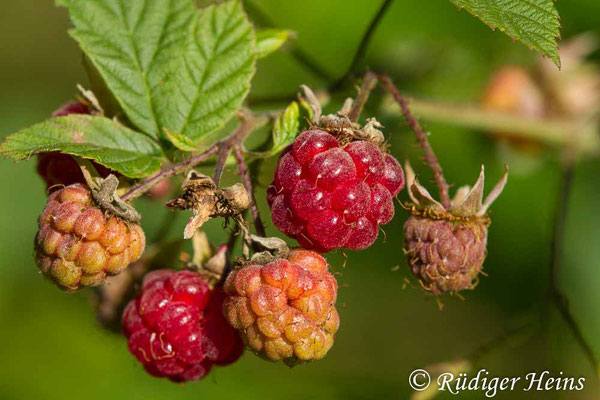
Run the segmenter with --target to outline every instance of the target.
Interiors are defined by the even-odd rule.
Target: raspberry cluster
[[[226,318],[233,327],[239,330],[247,346],[261,356],[273,361],[282,360],[289,365],[323,358],[332,346],[339,326],[339,318],[335,305],[337,294],[337,282],[329,272],[326,260],[317,253],[303,249],[293,249],[287,259],[280,259],[265,265],[248,265],[233,271],[228,277],[225,284],[225,290],[228,296],[224,308]]]
[[[85,286],[96,286],[103,282],[107,275],[116,275],[141,256],[145,246],[145,234],[138,224],[125,221],[116,216],[106,215],[93,201],[91,193],[87,187],[77,183],[53,192],[49,197],[45,208],[38,221],[39,229],[35,241],[36,263],[44,275],[53,281],[63,290],[75,290]]]
[[[48,152],[46,153],[41,153],[37,155],[37,170],[38,174],[45,182],[48,188],[57,185],[70,185],[76,183],[85,183],[84,178],[79,166],[72,156],[58,152]],[[71,101],[62,106],[52,114],[52,117],[57,117],[66,116],[72,114],[91,114],[90,110],[88,106],[78,101]],[[102,177],[106,177],[111,173],[116,173],[99,164],[91,162]]]
[[[405,237],[404,249],[408,256],[408,262],[410,270],[419,280],[426,290],[436,295],[473,288],[474,282],[482,268],[486,254],[487,234],[487,226],[483,223],[474,222],[464,223],[455,223],[442,219],[434,219],[418,216],[411,216],[406,222],[404,227]]]
[[[199,380],[209,373],[213,365],[227,365],[237,360],[243,352],[243,343],[238,334],[225,320],[222,311],[225,294],[221,288],[215,288],[212,292],[202,277],[190,271],[159,270],[146,274],[140,294],[127,305],[122,316],[123,330],[128,340],[129,349],[144,366],[149,373],[157,377],[165,377],[177,382]]]
[[[337,248],[362,249],[369,247],[377,238],[379,225],[388,223],[394,215],[393,197],[404,187],[404,175],[401,165],[390,155],[384,155],[379,148],[367,141],[353,141],[342,147],[334,136],[322,130],[310,130],[299,135],[294,144],[281,154],[275,173],[274,180],[267,193],[268,202],[271,207],[273,224],[283,233],[297,240],[303,247],[321,252],[326,252]]]

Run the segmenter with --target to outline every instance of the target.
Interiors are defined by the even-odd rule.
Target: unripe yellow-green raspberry
[[[141,256],[145,246],[145,235],[139,224],[125,221],[118,217],[104,212],[93,202],[91,192],[85,185],[77,183],[53,192],[49,197],[45,208],[38,221],[39,230],[35,240],[36,263],[43,274],[57,284],[61,289],[71,291],[88,286],[95,286],[101,284],[107,275],[116,275]]]
[[[228,277],[225,284],[225,291],[228,296],[224,306],[225,315],[230,324],[239,331],[248,348],[264,358],[274,361],[283,360],[286,364],[291,365],[323,358],[332,346],[339,326],[339,316],[335,307],[337,292],[337,283],[332,274],[328,272],[327,263],[323,257],[315,252],[302,249],[293,249],[287,259],[279,259],[265,265],[248,265],[233,271]]]

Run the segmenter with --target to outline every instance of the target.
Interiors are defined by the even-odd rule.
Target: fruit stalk
[[[251,132],[254,125],[251,121],[249,116],[244,115],[240,124],[235,131],[223,139],[209,147],[204,151],[170,167],[154,175],[142,180],[120,198],[124,201],[130,201],[142,195],[157,184],[172,176],[186,171],[205,161],[210,157],[216,154],[224,154],[225,156],[219,156],[215,172],[215,179],[214,180],[217,185],[229,152],[234,145],[242,143],[246,136]]]
[[[353,122],[357,122],[361,112],[365,105],[371,92],[375,86],[377,82],[377,76],[373,72],[369,71],[365,75],[364,77],[356,98],[353,103],[352,108],[348,114],[348,118]]]
[[[428,166],[432,169],[439,192],[442,205],[446,208],[450,208],[449,187],[446,181],[443,174],[442,168],[428,140],[427,136],[421,127],[418,121],[411,112],[406,99],[400,93],[389,76],[381,74],[378,77],[381,84],[393,96],[395,101],[398,103],[409,126],[414,132],[421,147],[425,154],[425,160]]]
[[[233,147],[242,142],[251,131],[253,124],[251,118],[247,116],[243,116],[237,129],[226,139],[218,143],[218,149],[217,162],[215,168],[214,177],[213,179],[216,185],[219,186],[220,179],[226,163],[227,159],[233,148]]]
[[[250,196],[250,210],[256,232],[260,236],[266,237],[265,227],[260,215],[259,209],[257,205],[252,183],[248,168],[243,155],[242,150],[240,145],[236,145],[233,150],[233,153],[238,166],[238,171],[242,180],[243,185]]]
[[[124,201],[130,201],[142,195],[155,185],[174,175],[181,173],[187,169],[192,167],[205,161],[211,156],[218,152],[218,144],[214,144],[203,152],[192,157],[180,163],[173,165],[157,174],[151,176],[141,181],[120,198]]]

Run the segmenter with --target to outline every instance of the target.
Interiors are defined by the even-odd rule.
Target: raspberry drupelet
[[[323,358],[332,346],[339,326],[339,317],[335,305],[337,294],[337,282],[328,269],[327,261],[316,252],[303,249],[293,249],[287,259],[279,259],[265,265],[247,265],[232,272],[228,277],[225,284],[225,290],[228,296],[224,308],[226,317],[230,324],[240,332],[247,346],[260,356],[272,361],[282,360],[290,366],[309,361]]]
[[[367,141],[353,141],[342,147],[334,136],[322,130],[310,130],[299,135],[294,144],[287,148],[280,157],[275,173],[274,180],[267,193],[267,199],[271,207],[273,224],[283,233],[297,240],[303,247],[324,253],[338,248],[364,249],[370,246],[377,238],[380,225],[388,223],[394,215],[393,199],[404,186],[404,175],[401,165],[390,155],[384,155],[378,147]]]
[[[243,352],[243,343],[236,330],[231,327],[224,318],[222,309],[225,296],[222,288],[210,289],[203,277],[191,271],[159,270],[148,273],[144,279],[141,291],[126,307],[122,317],[123,331],[128,340],[129,350],[144,366],[147,372],[156,377],[166,377],[172,381],[179,382],[199,380],[209,373],[213,365],[227,365],[237,360]]]

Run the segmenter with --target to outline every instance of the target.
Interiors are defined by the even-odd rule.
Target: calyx
[[[414,171],[408,161],[405,164],[405,170],[408,193],[412,203],[410,207],[413,214],[425,216],[436,219],[461,220],[485,219],[489,208],[502,192],[506,184],[508,177],[508,166],[505,166],[505,172],[500,180],[484,200],[484,165],[481,165],[481,169],[480,174],[475,184],[471,187],[467,185],[460,187],[455,194],[451,201],[450,207],[447,209],[438,201],[434,199],[427,189],[420,184]]]
[[[361,140],[368,141],[379,147],[383,146],[385,139],[381,130],[379,130],[384,127],[374,118],[369,118],[364,126],[350,120],[348,116],[354,101],[352,98],[347,98],[341,110],[334,114],[322,115],[322,108],[317,98],[310,88],[304,85],[300,85],[304,92],[303,102],[312,110],[312,122],[313,127],[327,131],[338,139],[342,145],[355,140]]]

